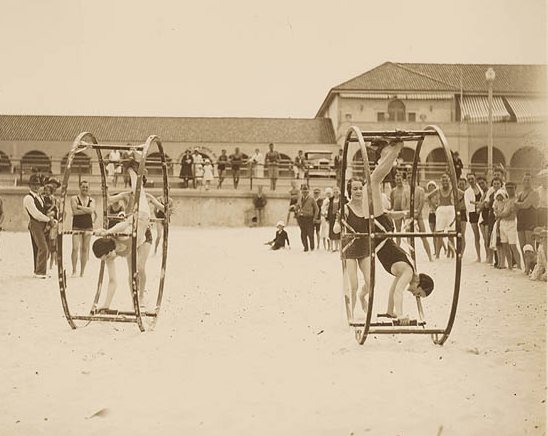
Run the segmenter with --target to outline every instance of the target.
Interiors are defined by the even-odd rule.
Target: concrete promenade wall
[[[249,191],[204,191],[172,189],[170,195],[174,201],[175,212],[170,223],[175,226],[198,227],[239,227],[248,225],[251,213],[253,209],[252,200],[253,192]],[[29,218],[23,207],[23,198],[28,192],[28,188],[18,187],[0,187],[0,196],[3,200],[5,217],[3,228],[9,231],[23,231],[27,229]],[[268,203],[266,204],[264,226],[275,226],[276,222],[280,220],[286,221],[289,201],[289,195],[285,192],[274,193],[266,192]],[[102,208],[101,191],[92,189],[91,195],[97,202],[98,218],[95,223],[96,228],[101,227],[102,219]],[[69,229],[72,221],[69,201],[67,197],[65,224],[65,229]],[[161,189],[154,188],[146,190],[155,196],[161,196]],[[76,195],[77,191],[69,191],[69,195]]]

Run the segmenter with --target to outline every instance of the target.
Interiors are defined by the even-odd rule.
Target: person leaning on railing
[[[268,173],[270,181],[270,190],[276,190],[276,184],[278,177],[279,170],[280,154],[274,150],[274,144],[270,142],[269,147],[269,151],[266,153],[265,160],[268,169]]]

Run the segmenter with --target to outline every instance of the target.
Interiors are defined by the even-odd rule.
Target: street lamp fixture
[[[493,162],[493,127],[492,123],[493,113],[493,83],[495,79],[496,75],[493,68],[489,68],[485,73],[485,77],[488,84],[488,164],[487,162],[488,170],[488,179],[491,180],[492,178]]]

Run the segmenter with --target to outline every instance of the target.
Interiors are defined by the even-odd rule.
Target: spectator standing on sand
[[[301,232],[301,239],[305,253],[306,252],[314,250],[314,222],[319,213],[319,210],[316,202],[313,198],[309,196],[309,187],[304,183],[301,187],[301,196],[296,206],[296,211],[297,219]]]
[[[46,223],[53,223],[55,218],[49,217],[45,214],[45,207],[44,202],[38,192],[41,186],[39,177],[34,173],[29,180],[29,184],[30,192],[23,198],[23,205],[30,218],[28,229],[30,233],[33,252],[34,274],[34,278],[46,279],[48,251],[45,233]]]
[[[96,205],[94,200],[89,194],[89,183],[83,179],[80,183],[80,192],[78,195],[71,197],[71,207],[73,216],[72,223],[72,229],[75,233],[72,234],[72,251],[71,255],[72,267],[72,273],[71,277],[77,277],[77,267],[78,259],[80,259],[80,277],[83,277],[86,265],[89,258],[89,252],[91,236],[95,214]]]
[[[327,211],[327,219],[329,227],[329,239],[331,242],[332,247],[331,248],[333,252],[340,250],[340,232],[334,233],[334,225],[339,215],[340,203],[340,190],[338,186],[333,188],[333,196],[329,200],[329,205]]]
[[[314,224],[314,228],[316,236],[316,245],[319,250],[320,247],[320,241],[321,235],[320,237],[321,223],[321,213],[318,213],[315,219]],[[320,196],[321,192],[322,191],[318,188],[313,189],[313,198],[316,202],[318,207],[318,210],[321,211],[323,200]]]
[[[325,190],[325,197],[320,207],[320,236],[323,246],[324,250],[331,251],[331,241],[329,238],[329,233],[328,212],[330,201],[333,195],[333,190],[328,186]],[[319,241],[318,246],[319,248]]]
[[[465,204],[469,222],[473,232],[476,255],[476,261],[481,263],[481,251],[479,223],[482,201],[481,202],[484,192],[476,182],[476,177],[474,173],[468,173],[467,178],[469,186],[465,191]]]
[[[415,187],[414,200],[414,216],[415,224],[418,228],[419,232],[426,232],[425,224],[423,218],[423,213],[422,213],[425,203],[425,193],[424,189],[417,184]],[[422,237],[421,239],[425,250],[427,254],[429,261],[432,262],[432,256],[429,243],[426,237]],[[410,211],[410,189],[405,191],[405,195],[404,199],[405,209]],[[418,183],[418,180],[415,182]]]
[[[270,142],[269,146],[269,150],[266,154],[265,158],[265,162],[267,167],[270,181],[270,188],[273,192],[276,188],[276,183],[278,178],[280,155],[277,151],[274,150],[274,144]]]
[[[525,245],[533,245],[533,231],[536,225],[536,216],[537,214],[536,207],[538,203],[538,193],[532,188],[532,178],[530,173],[526,173],[523,177],[523,189],[518,193],[515,204],[516,206],[518,239],[522,253]]]

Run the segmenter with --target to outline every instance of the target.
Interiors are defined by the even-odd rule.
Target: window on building
[[[390,121],[405,121],[405,107],[404,103],[400,100],[396,99],[396,100],[391,101],[388,106],[388,110],[389,118]]]
[[[416,113],[412,112],[409,112],[408,115],[408,121],[411,122],[415,122],[416,120]]]
[[[385,119],[385,113],[383,112],[378,112],[377,115],[377,121],[379,122],[383,122]]]

